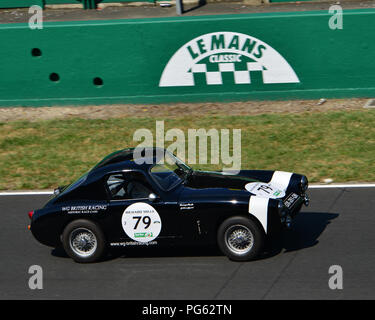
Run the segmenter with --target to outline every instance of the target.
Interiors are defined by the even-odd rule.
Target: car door
[[[106,185],[109,196],[109,205],[111,214],[111,229],[113,232],[110,237],[110,243],[121,245],[134,245],[171,244],[181,236],[176,218],[177,202],[167,201],[151,185],[144,176],[143,172],[137,171],[122,172],[112,173],[106,177]],[[150,197],[150,194],[155,194],[154,198]]]

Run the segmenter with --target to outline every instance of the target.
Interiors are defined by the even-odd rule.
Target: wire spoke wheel
[[[77,255],[81,257],[86,257],[90,256],[95,253],[98,244],[97,239],[95,235],[91,230],[84,228],[78,228],[73,230],[70,234],[69,239],[69,244],[72,251]]]
[[[225,237],[225,241],[229,249],[233,252],[240,255],[248,253],[252,248],[254,244],[254,237],[250,229],[243,225],[231,225],[226,231],[224,237]]]

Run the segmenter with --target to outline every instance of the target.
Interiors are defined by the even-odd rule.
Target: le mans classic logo
[[[232,73],[234,84],[252,84],[252,72],[261,72],[263,84],[290,83],[300,83],[299,79],[290,65],[277,51],[263,41],[245,34],[232,32],[216,32],[203,35],[196,38],[187,43],[178,50],[171,58],[167,64],[162,74],[159,85],[161,87],[195,86],[197,75],[203,76],[207,85],[223,85],[223,73]]]

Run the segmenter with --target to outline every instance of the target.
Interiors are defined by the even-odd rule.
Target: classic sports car
[[[223,253],[233,260],[240,261],[251,260],[261,252],[267,237],[283,226],[290,227],[292,220],[300,210],[303,204],[308,205],[309,200],[306,194],[308,183],[306,176],[281,171],[244,170],[235,173],[194,171],[167,150],[154,148],[145,148],[142,157],[135,157],[135,149],[124,149],[111,154],[98,163],[94,168],[70,185],[56,189],[55,194],[42,209],[29,212],[31,223],[29,228],[36,239],[43,244],[54,247],[62,245],[68,255],[78,262],[91,262],[99,260],[110,247],[149,246],[164,246],[217,244]]]

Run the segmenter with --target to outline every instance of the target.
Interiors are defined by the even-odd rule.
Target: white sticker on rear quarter
[[[259,221],[263,227],[265,232],[266,234],[267,232],[268,212],[268,208],[269,198],[263,198],[255,196],[251,196],[249,202],[249,213],[255,216]]]
[[[157,211],[150,205],[146,203],[141,202],[135,203],[127,207],[123,213],[122,218],[122,226],[126,234],[132,239],[138,242],[143,242],[143,243],[152,241],[157,238],[161,230],[161,219]]]
[[[269,184],[277,185],[280,189],[285,190],[288,188],[291,177],[293,173],[280,171],[275,171]]]

